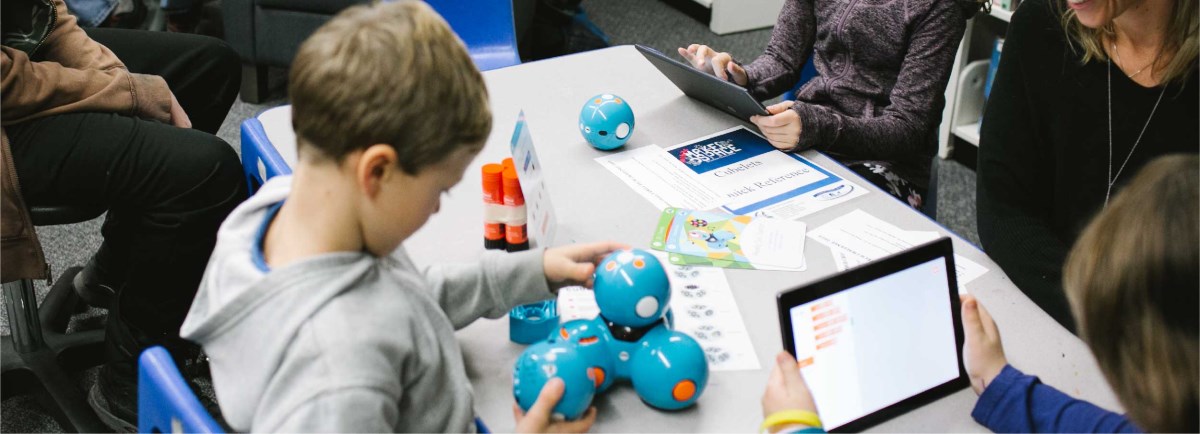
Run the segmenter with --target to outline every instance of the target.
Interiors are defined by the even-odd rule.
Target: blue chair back
[[[276,149],[269,139],[263,125],[258,118],[251,118],[244,121],[241,126],[241,156],[243,172],[246,178],[251,195],[268,180],[273,177],[292,173],[291,168]]]
[[[181,375],[168,351],[159,345],[143,351],[139,358],[138,391],[138,431],[142,433],[166,433],[177,432],[200,433],[221,433],[225,432],[200,403]]]
[[[790,90],[783,94],[783,100],[796,100],[796,92],[805,84],[812,79],[819,75],[815,69],[814,63],[810,57],[803,68],[799,79],[796,85]]]
[[[424,0],[440,14],[466,45],[473,60],[481,71],[485,71],[520,64],[520,58],[518,54],[513,8],[511,0]]]

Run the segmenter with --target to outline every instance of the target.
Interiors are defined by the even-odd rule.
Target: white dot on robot
[[[625,139],[628,135],[630,131],[630,127],[628,123],[621,123],[617,128],[615,133],[618,139]]]
[[[627,351],[621,351],[618,355],[619,359],[623,362],[628,361],[630,357]]]
[[[601,98],[608,100],[614,99],[614,96],[610,94],[605,94],[601,96],[603,97]]]
[[[620,262],[625,263],[631,262],[634,256],[631,251],[623,251],[618,255],[616,259]]]
[[[639,300],[636,306],[636,312],[640,318],[648,318],[652,316],[657,312],[659,305],[658,300],[651,296],[646,296]]]

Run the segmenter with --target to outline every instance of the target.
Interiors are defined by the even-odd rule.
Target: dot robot
[[[672,329],[672,315],[669,309],[670,286],[665,269],[654,255],[639,249],[615,251],[600,263],[594,277],[594,293],[601,313],[593,319],[577,319],[562,324],[544,341],[530,346],[518,359],[514,368],[514,395],[519,406],[526,411],[532,406],[545,383],[556,376],[562,378],[566,384],[565,393],[553,413],[570,420],[581,417],[596,394],[606,391],[617,381],[629,380],[639,397],[650,406],[666,410],[682,409],[694,404],[705,388],[708,377],[708,358],[700,345],[692,337]]]
[[[633,112],[626,100],[618,96],[610,94],[601,94],[589,99],[584,105],[581,111],[579,128],[584,138],[594,147],[601,150],[610,150],[623,146],[632,134],[635,124]]]

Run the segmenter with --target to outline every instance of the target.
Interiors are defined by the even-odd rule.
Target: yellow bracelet
[[[764,420],[760,427],[760,431],[766,431],[772,427],[783,424],[801,424],[818,428],[823,428],[821,421],[816,413],[810,411],[793,409],[791,410],[784,410],[773,413]]]

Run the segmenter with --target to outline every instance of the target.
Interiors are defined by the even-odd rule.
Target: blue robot
[[[657,258],[645,251],[633,249],[614,252],[601,262],[594,277],[594,288],[600,315],[592,319],[575,320],[564,323],[543,342],[530,347],[519,359],[514,374],[514,393],[520,406],[526,410],[531,407],[542,386],[551,376],[545,372],[554,372],[569,384],[562,400],[573,402],[561,414],[570,419],[580,416],[595,394],[604,392],[619,380],[628,379],[640,397],[652,407],[669,410],[682,409],[694,404],[705,388],[708,376],[708,361],[703,349],[692,337],[672,329],[672,314],[669,308],[670,290],[666,272]],[[556,361],[546,361],[545,355],[552,348]],[[587,401],[574,414],[577,402]]]
[[[635,125],[634,114],[626,100],[611,94],[601,94],[589,99],[584,105],[581,111],[579,128],[584,138],[594,147],[601,150],[610,150],[623,146],[632,134]]]

